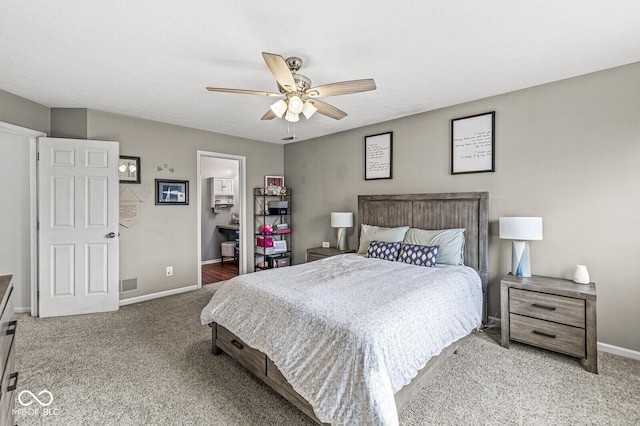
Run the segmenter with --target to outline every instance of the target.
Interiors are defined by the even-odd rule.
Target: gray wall
[[[37,103],[2,90],[0,90],[0,121],[6,122],[12,124],[34,130],[40,131],[49,134],[50,130],[50,112],[49,108]]]
[[[58,138],[87,139],[87,127],[88,123],[87,118],[88,110],[85,108],[51,108],[51,136]]]
[[[200,267],[197,251],[197,150],[246,156],[247,174],[247,216],[253,218],[253,202],[250,197],[253,187],[262,186],[265,175],[283,173],[283,146],[250,140],[156,122],[89,110],[87,117],[87,135],[89,139],[120,141],[120,155],[141,156],[141,173],[142,183],[138,185],[120,185],[121,192],[128,186],[142,201],[140,208],[140,223],[130,228],[120,227],[120,278],[138,277],[140,291],[121,295],[123,299],[189,286],[197,284]],[[155,178],[185,179],[190,181],[189,206],[156,206],[154,202],[154,183]],[[247,248],[248,259],[253,259],[253,242],[251,222],[249,220],[249,232],[243,238]],[[174,266],[174,275],[170,277],[165,276],[165,266]],[[253,262],[248,261],[248,270],[253,272]],[[167,169],[157,170],[165,164],[169,165]],[[131,199],[132,195],[126,190],[127,197]]]
[[[598,291],[598,341],[640,352],[637,309],[640,304],[640,283],[634,271],[640,235],[640,63],[630,65],[370,126],[321,138],[285,145],[285,182],[295,190],[294,226],[301,231],[293,234],[296,263],[304,261],[304,249],[329,241],[335,246],[336,237],[329,221],[330,211],[357,211],[357,194],[474,191],[490,191],[490,273],[489,316],[499,316],[499,279],[510,270],[510,242],[497,239],[496,222],[500,216],[542,216],[544,224],[544,240],[531,243],[533,274],[570,278],[575,264],[586,264]],[[496,173],[450,175],[450,119],[494,110],[496,114]],[[363,177],[363,136],[393,131],[393,180],[365,181]],[[351,228],[350,247],[357,248],[357,231]]]

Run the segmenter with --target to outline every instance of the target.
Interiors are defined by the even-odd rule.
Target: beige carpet
[[[200,311],[212,295],[216,286],[207,286],[201,290],[123,307],[119,312],[50,319],[36,319],[20,314],[17,341],[17,368],[20,373],[18,391],[28,390],[35,394],[45,389],[51,392],[53,401],[46,411],[35,402],[26,410],[16,402],[18,424],[83,425],[308,425],[314,424],[287,402],[245,371],[227,356],[213,356],[210,352],[210,328],[199,324]],[[475,333],[447,363],[438,376],[400,416],[402,425],[488,425],[519,424],[580,425],[584,424],[625,425],[640,424],[640,362],[603,353],[599,354],[599,376],[585,372],[575,359],[514,343],[509,351],[499,346],[495,333]],[[30,396],[23,394],[26,403]]]

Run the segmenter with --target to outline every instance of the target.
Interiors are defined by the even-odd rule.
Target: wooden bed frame
[[[488,192],[466,192],[456,193],[394,195],[363,195],[358,197],[358,229],[360,234],[361,224],[366,224],[387,227],[407,226],[423,229],[436,229],[465,228],[464,264],[478,270],[483,286],[483,320],[486,315],[486,293],[488,282]],[[228,330],[216,323],[212,323],[212,353],[217,355],[225,352],[302,411],[317,422],[321,423],[316,417],[310,404],[294,390],[270,359],[263,353],[247,345]],[[432,358],[413,380],[395,394],[396,405],[399,412],[412,400],[443,363],[454,353],[467,336],[444,348],[440,354]]]

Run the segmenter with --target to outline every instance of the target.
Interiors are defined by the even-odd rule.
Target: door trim
[[[30,246],[31,265],[30,270],[30,295],[31,303],[30,312],[33,317],[38,317],[38,307],[37,298],[38,280],[37,267],[38,263],[37,250],[37,138],[47,136],[46,133],[0,121],[0,130],[24,136],[29,138],[29,172],[30,180],[29,184],[30,196],[30,210],[29,214],[30,228],[30,234],[29,238]],[[16,310],[22,313],[29,312],[29,308],[18,306]]]
[[[203,157],[209,157],[236,160],[239,162],[239,190],[238,199],[240,203],[240,228],[239,251],[240,255],[239,270],[239,274],[245,274],[247,269],[247,253],[245,241],[247,236],[246,197],[246,157],[242,156],[208,151],[198,150],[197,153],[197,246],[197,271],[198,281],[197,288],[202,288],[202,282],[201,263],[202,251],[201,247],[202,217],[201,211],[202,207],[202,195],[201,161]]]

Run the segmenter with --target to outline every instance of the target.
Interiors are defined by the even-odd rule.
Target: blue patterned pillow
[[[373,258],[383,259],[385,260],[396,261],[400,248],[402,244],[401,242],[391,242],[371,241],[368,249],[366,253],[366,257]]]
[[[436,264],[436,257],[439,247],[440,246],[428,246],[413,244],[403,244],[402,249],[399,255],[398,261],[419,266],[434,267]]]

